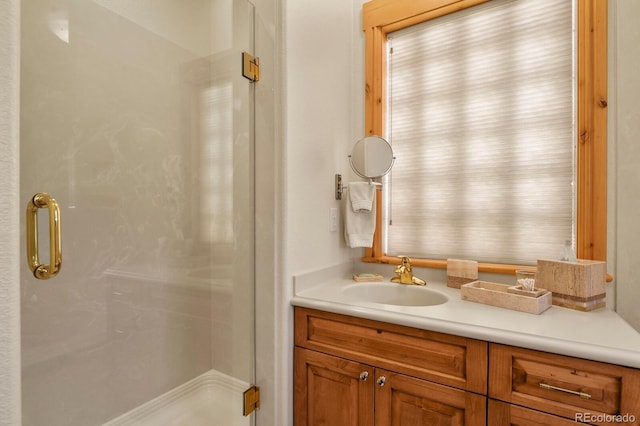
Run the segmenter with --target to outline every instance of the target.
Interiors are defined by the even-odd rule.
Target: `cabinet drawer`
[[[489,391],[490,397],[566,417],[573,420],[578,415],[596,415],[601,414],[634,416],[636,420],[640,419],[640,371],[615,365],[501,345],[490,344]]]
[[[576,426],[576,421],[537,411],[495,400],[490,399],[488,405],[488,425],[495,426],[510,426],[514,425],[521,426]]]
[[[482,341],[353,317],[296,307],[295,312],[295,345],[335,355],[420,378],[466,390],[486,394],[487,384],[487,343]]]

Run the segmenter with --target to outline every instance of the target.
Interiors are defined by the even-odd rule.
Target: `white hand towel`
[[[351,205],[354,212],[365,211],[371,211],[373,208],[373,202],[375,199],[375,185],[365,182],[354,182],[348,184],[348,189]]]
[[[372,247],[376,221],[375,196],[375,188],[373,188],[372,199],[369,210],[355,209],[351,200],[346,200],[345,205],[345,240],[347,245],[352,248],[359,247]],[[349,184],[349,189],[350,195],[354,184]],[[375,186],[364,183],[367,186],[373,187]]]

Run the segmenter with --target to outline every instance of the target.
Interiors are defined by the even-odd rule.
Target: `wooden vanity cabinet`
[[[295,308],[294,397],[294,426],[370,426],[465,425],[478,426],[486,423],[487,346],[486,342],[369,320],[302,308]]]
[[[582,423],[598,425],[640,425],[640,370],[611,364],[493,343],[353,317],[295,307],[295,346],[294,426],[417,426],[421,425],[566,426]],[[598,417],[609,415],[608,422],[599,422]]]

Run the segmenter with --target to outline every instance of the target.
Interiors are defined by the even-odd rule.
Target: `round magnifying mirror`
[[[349,157],[351,166],[355,173],[364,178],[372,179],[386,175],[390,170],[393,164],[394,160],[392,148],[388,141],[378,136],[368,136],[356,142]]]

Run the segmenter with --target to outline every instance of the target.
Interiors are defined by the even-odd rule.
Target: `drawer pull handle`
[[[369,375],[368,371],[365,371],[361,373],[359,377],[361,381],[365,381],[367,380]]]
[[[384,376],[380,376],[377,381],[377,384],[380,386],[384,386],[386,382],[386,377]]]
[[[582,398],[587,399],[591,399],[591,395],[587,393],[580,391],[576,391],[563,388],[550,385],[543,382],[541,382],[538,387],[549,390],[553,390],[567,393],[579,396]]]

